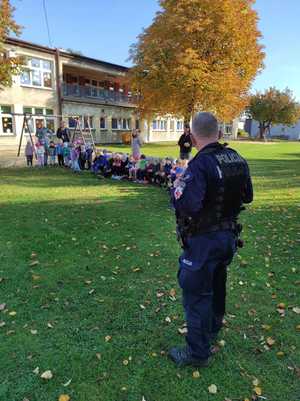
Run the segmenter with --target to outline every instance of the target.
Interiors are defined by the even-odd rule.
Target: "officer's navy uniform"
[[[225,310],[226,284],[226,270],[236,252],[240,227],[237,222],[237,218],[242,208],[243,203],[250,203],[253,199],[253,190],[247,162],[235,151],[217,142],[208,145],[199,151],[197,155],[191,160],[185,174],[176,186],[173,192],[173,202],[176,212],[177,226],[182,242],[183,252],[179,259],[179,265],[178,280],[183,292],[183,301],[188,329],[187,339],[188,349],[194,359],[201,360],[207,360],[210,355],[210,341],[214,339],[221,328]]]

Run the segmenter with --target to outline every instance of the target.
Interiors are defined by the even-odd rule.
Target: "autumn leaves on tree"
[[[10,0],[0,0],[0,90],[2,86],[3,87],[11,86],[12,82],[12,76],[18,73],[23,62],[21,58],[7,54],[4,48],[4,42],[7,37],[12,32],[16,34],[20,34],[21,28],[20,26],[16,24],[13,18],[13,13],[14,9],[10,4]]]
[[[256,75],[263,65],[264,54],[259,41],[261,35],[257,27],[258,17],[253,7],[254,0],[160,0],[161,10],[156,16],[151,26],[146,29],[139,37],[138,41],[131,49],[131,59],[134,64],[131,75],[133,88],[141,94],[139,107],[141,114],[149,117],[154,114],[168,114],[183,115],[187,121],[195,111],[202,110],[214,112],[222,120],[229,120],[238,115],[246,107],[248,91]]]

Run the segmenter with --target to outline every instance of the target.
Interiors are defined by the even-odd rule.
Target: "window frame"
[[[42,120],[44,123],[44,127],[49,128],[49,124],[53,125],[53,129],[52,133],[54,136],[56,129],[56,123],[54,115],[54,110],[47,107],[25,106],[23,106],[23,113],[26,114],[33,115],[28,120],[28,124],[32,130],[30,134],[34,135],[36,134],[37,126],[37,121]],[[26,127],[25,128],[24,133],[25,135],[29,135],[29,133]],[[41,113],[36,113],[37,108],[39,111],[39,109],[43,111],[41,115]],[[25,109],[31,109],[31,111],[25,111]],[[51,110],[52,114],[49,114]]]
[[[107,130],[107,118],[105,117],[100,117],[99,122],[99,129],[102,130]],[[101,127],[101,121],[104,121],[104,127]]]
[[[167,120],[165,119],[157,119],[152,121],[152,129],[153,131],[166,132],[168,131],[168,127]]]
[[[14,136],[16,135],[15,128],[15,119],[13,113],[13,105],[1,104],[0,107],[0,137],[9,136]],[[4,132],[4,123],[3,119],[5,119],[6,118],[11,120],[11,122],[12,132]],[[2,112],[2,107],[10,107],[10,112]]]
[[[177,120],[176,123],[176,131],[183,131],[184,129],[184,124],[183,120]]]
[[[54,66],[53,60],[44,58],[27,55],[23,55],[26,57],[26,65],[23,66],[25,70],[20,73],[20,87],[38,88],[36,89],[53,90],[54,88],[54,69],[53,64]],[[38,72],[40,75],[41,85],[33,85],[33,74]],[[29,72],[29,83],[22,83],[22,76],[24,72]],[[51,86],[45,86],[45,74],[50,74]],[[34,59],[39,61],[41,66],[32,66],[31,61]],[[50,69],[45,68],[43,64],[46,62],[50,63]]]

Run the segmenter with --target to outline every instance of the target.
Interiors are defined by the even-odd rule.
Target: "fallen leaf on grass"
[[[12,316],[16,316],[17,314],[17,312],[16,311],[13,311],[9,312],[9,315]]]
[[[107,342],[111,341],[112,337],[108,335],[106,336],[105,337],[105,341]]]
[[[187,328],[185,327],[181,328],[178,328],[178,330],[179,334],[184,335],[186,335],[188,332]]]
[[[36,335],[37,334],[37,330],[30,330],[31,334]]]
[[[261,396],[262,394],[262,389],[260,387],[256,386],[255,388],[254,386],[254,390],[256,394],[256,395]]]
[[[39,373],[39,367],[37,367],[33,370],[33,374],[34,372],[37,376]]]
[[[217,392],[217,386],[215,384],[211,384],[208,388],[209,393],[212,394],[216,394]]]
[[[123,365],[126,366],[130,363],[129,362],[128,360],[123,360]]]
[[[43,379],[48,380],[52,379],[53,377],[53,375],[51,371],[50,370],[46,370],[48,371],[43,372],[40,377]]]
[[[0,311],[6,310],[5,309],[6,305],[7,304],[3,303],[1,304],[0,305]]]
[[[165,320],[167,323],[171,323],[171,319],[168,315],[165,319]]]
[[[294,312],[297,314],[300,314],[300,307],[295,307],[292,309],[293,311]]]
[[[256,377],[252,382],[253,386],[258,386],[260,382],[259,381]]]
[[[193,375],[193,378],[199,378],[200,376],[200,372],[198,371],[194,371],[192,375]]]
[[[65,394],[61,394],[63,395],[60,395],[58,401],[70,401],[70,396]]]
[[[271,337],[268,337],[266,340],[266,342],[270,347],[274,345],[276,341]]]
[[[69,386],[71,384],[72,380],[71,378],[70,380],[69,380],[65,383],[62,385],[65,387]]]
[[[39,261],[35,260],[33,261],[28,265],[32,267],[38,265],[39,263]]]
[[[5,326],[6,325],[5,321],[0,321],[0,328]]]
[[[101,354],[100,353],[96,353],[96,358],[99,360],[101,360]]]

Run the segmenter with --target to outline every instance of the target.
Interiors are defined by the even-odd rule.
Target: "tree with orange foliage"
[[[20,67],[22,64],[22,58],[14,56],[11,57],[6,53],[4,45],[5,40],[9,35],[12,32],[19,35],[21,31],[21,27],[14,22],[13,15],[14,9],[11,5],[9,0],[0,0],[0,88],[10,86],[12,85],[12,77],[20,72]]]
[[[139,37],[138,41],[131,49],[130,57],[134,64],[131,74],[132,87],[140,94],[140,102],[139,107],[142,115],[149,116],[156,114],[164,114],[183,115],[187,121],[195,111],[204,110],[213,112],[223,121],[230,120],[240,114],[247,103],[248,91],[257,73],[263,66],[264,53],[259,42],[261,35],[257,27],[258,17],[253,7],[254,0],[160,0],[161,11],[157,13],[153,23]]]

